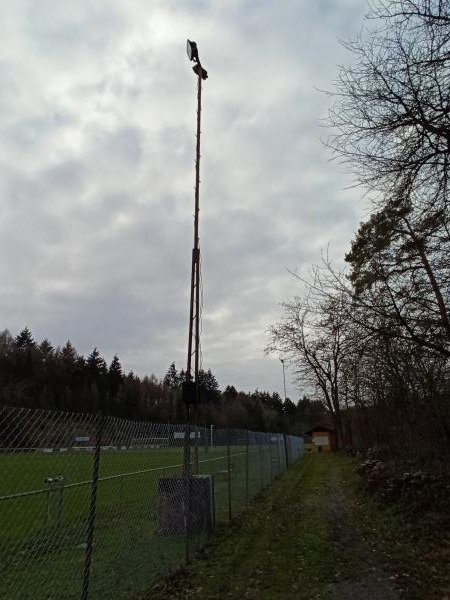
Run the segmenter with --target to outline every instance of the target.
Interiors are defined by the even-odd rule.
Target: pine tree
[[[114,398],[118,391],[124,380],[124,376],[121,364],[117,355],[114,356],[109,367],[108,374],[107,373],[109,391]]]
[[[44,363],[48,363],[52,358],[54,354],[54,348],[53,346],[47,338],[45,338],[40,344],[38,348]]]
[[[35,351],[36,349],[36,345],[29,329],[26,326],[16,337],[14,340],[14,347],[15,349],[13,361],[15,363],[14,368],[16,376],[19,380],[27,380],[26,388],[29,396],[27,402],[32,403],[35,368],[40,361]]]
[[[164,385],[172,389],[177,389],[180,385],[182,381],[177,371],[174,361],[170,366],[165,376],[163,381]]]
[[[118,356],[114,354],[114,356],[109,367],[108,374],[108,376],[123,380],[123,376],[124,378],[122,367]]]
[[[140,379],[134,375],[134,374],[131,370],[124,379],[123,392],[123,400],[120,409],[122,416],[129,418],[135,418],[139,416],[140,394]]]
[[[238,394],[237,390],[236,389],[233,385],[228,385],[225,389],[223,393],[223,396],[228,400],[232,400],[236,398]]]
[[[96,346],[86,360],[86,367],[91,377],[95,378],[103,376],[107,374],[107,366],[105,360],[101,356]]]
[[[200,369],[198,376],[199,388],[200,402],[211,403],[219,403],[221,396],[221,394],[217,380],[210,370],[206,371]]]
[[[9,355],[13,351],[14,345],[14,340],[11,335],[8,329],[4,329],[4,330],[0,332],[0,356],[5,357]]]
[[[70,366],[75,365],[77,357],[77,353],[75,348],[69,339],[61,351],[61,355],[62,359],[65,364]]]
[[[14,340],[14,344],[16,348],[20,349],[35,348],[35,343],[32,334],[28,327],[25,327],[16,337]]]

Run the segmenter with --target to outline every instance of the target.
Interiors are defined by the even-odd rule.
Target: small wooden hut
[[[319,424],[305,433],[306,436],[309,436],[310,440],[305,442],[305,449],[309,452],[333,452],[336,448],[336,434],[332,425]]]

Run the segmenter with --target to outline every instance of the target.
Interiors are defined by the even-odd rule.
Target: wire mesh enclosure
[[[224,430],[201,427],[189,431],[192,463],[188,475],[183,470],[183,449],[187,426],[144,422],[136,422],[102,416],[2,407],[0,415],[0,598],[11,600],[124,599],[144,589],[170,569],[190,559],[205,542],[217,523],[228,521],[238,514],[258,491],[269,484],[303,453],[303,440],[297,437],[237,430]]]

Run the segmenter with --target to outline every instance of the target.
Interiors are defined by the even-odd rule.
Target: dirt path
[[[334,600],[396,600],[399,596],[393,587],[392,582],[380,567],[373,552],[364,540],[361,532],[355,523],[349,510],[349,505],[342,488],[342,484],[336,476],[336,472],[331,472],[325,490],[323,506],[330,529],[330,536],[333,547],[333,554],[337,556],[342,569],[339,580],[329,587],[330,598]]]
[[[399,532],[386,516],[384,511],[355,493],[354,463],[345,457],[319,455],[305,457],[255,500],[248,511],[232,524],[216,534],[212,542],[188,569],[177,573],[141,596],[139,600],[393,600],[400,598],[409,600],[450,599],[441,592],[433,593],[420,570],[423,556],[419,553],[403,561],[402,552],[406,555],[412,545],[401,540]]]

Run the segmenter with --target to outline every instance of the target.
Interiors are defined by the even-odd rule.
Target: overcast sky
[[[202,345],[203,367],[212,369],[223,389],[228,383],[244,390],[263,389],[283,391],[281,364],[276,357],[265,357],[266,329],[280,317],[280,302],[298,293],[298,285],[285,269],[306,271],[327,244],[337,261],[342,257],[363,214],[360,190],[346,189],[350,182],[341,165],[333,162],[320,140],[328,134],[321,124],[331,100],[317,89],[332,89],[339,65],[351,59],[338,42],[359,32],[366,4],[360,0],[176,0],[18,0],[0,3],[0,326],[15,334],[27,324],[38,343],[46,336],[57,346],[69,340],[86,356],[96,345],[108,363],[117,352],[125,370],[162,377],[172,360],[181,368],[186,364],[190,266],[193,231],[196,81],[185,52],[186,37],[197,41],[203,65],[210,73],[203,92],[201,215],[200,231],[204,296]],[[288,369],[288,394],[296,401],[301,391],[291,383]]]

